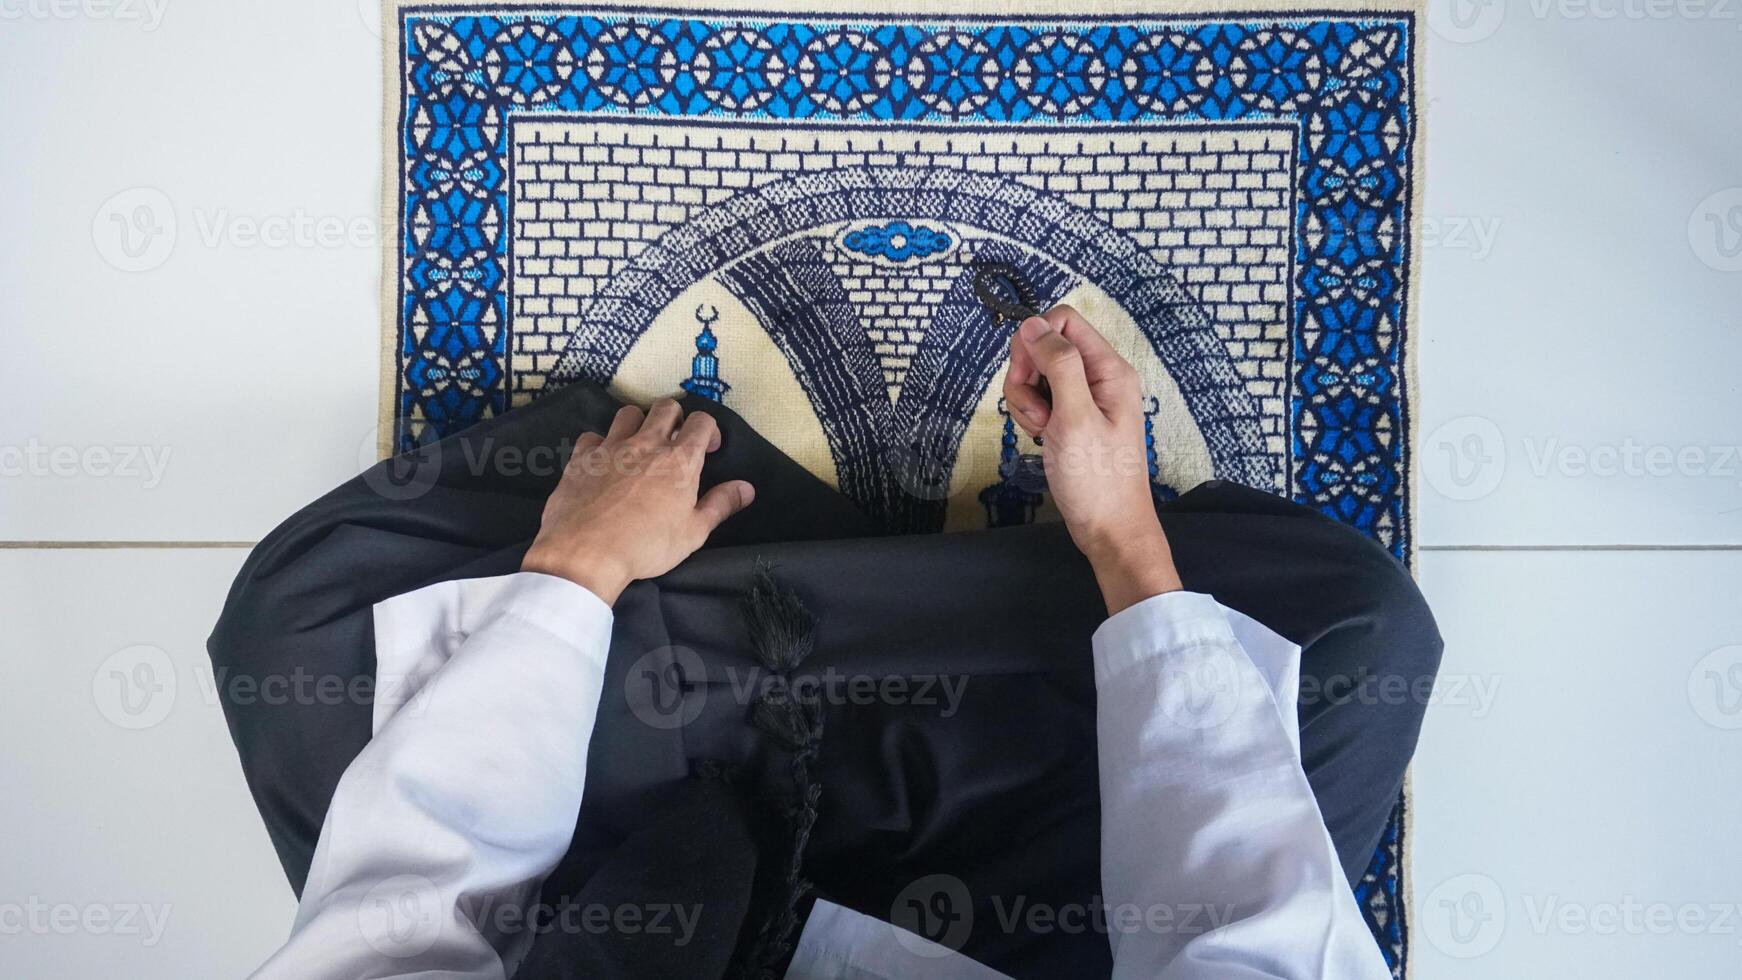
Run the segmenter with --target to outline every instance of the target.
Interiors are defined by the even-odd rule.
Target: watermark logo
[[[961,436],[946,419],[928,416],[902,437],[883,448],[882,457],[886,470],[898,486],[909,496],[919,500],[932,501],[946,500],[965,491],[968,473],[955,467],[955,449]]]
[[[1462,44],[1476,43],[1492,37],[1502,27],[1506,14],[1506,0],[1437,0],[1429,7],[1428,20],[1431,30],[1446,41]]]
[[[1504,894],[1496,881],[1486,875],[1471,873],[1451,878],[1432,890],[1420,911],[1423,927],[1432,945],[1443,954],[1458,959],[1478,958],[1493,950],[1502,939],[1506,925],[1506,906]]]
[[[382,0],[355,0],[359,17],[366,31],[376,38],[381,38],[383,34],[383,13]]]
[[[173,204],[165,193],[155,188],[137,187],[117,193],[104,202],[93,218],[91,230],[93,242],[100,256],[110,265],[120,271],[132,273],[148,272],[162,266],[172,256],[177,240],[177,219]]]
[[[413,449],[381,461],[380,456],[380,428],[371,428],[358,447],[357,459],[364,483],[376,494],[386,500],[400,502],[421,498],[435,485],[441,472],[443,448],[440,442],[432,433],[421,437]]]
[[[1688,230],[1690,244],[1696,256],[1707,266],[1717,271],[1729,273],[1742,272],[1742,188],[1730,188],[1713,194],[1696,207],[1690,219]]]
[[[1244,682],[1246,678],[1228,650],[1218,645],[1193,647],[1170,658],[1162,677],[1160,705],[1164,714],[1175,724],[1187,729],[1202,730],[1223,725],[1233,716],[1246,689]]]
[[[304,250],[375,249],[380,241],[379,225],[374,218],[313,214],[299,207],[288,212],[263,215],[240,213],[226,207],[190,207],[195,244],[211,250],[294,249]],[[180,240],[181,221],[173,201],[159,188],[139,187],[117,193],[104,202],[92,220],[91,235],[98,254],[115,269],[131,273],[151,272],[168,262]]]
[[[133,645],[112,653],[99,665],[92,678],[92,697],[100,714],[111,723],[128,730],[144,730],[160,724],[173,708],[177,693],[177,677],[173,662],[165,651],[155,646]]]
[[[1688,697],[1693,710],[1707,724],[1722,730],[1742,730],[1742,645],[1721,648],[1708,654],[1695,664],[1688,678]]]
[[[650,727],[660,730],[672,730],[686,726],[699,717],[707,701],[706,669],[701,657],[693,650],[680,646],[668,646],[652,650],[638,658],[625,673],[623,681],[625,698],[634,716]]]
[[[417,956],[431,948],[440,936],[444,920],[440,896],[433,882],[419,875],[397,875],[382,880],[365,893],[357,911],[359,931],[370,947],[385,956],[396,959]]]
[[[1506,473],[1506,451],[1504,437],[1497,425],[1488,418],[1467,416],[1449,421],[1434,431],[1425,442],[1420,456],[1423,473],[1429,485],[1446,498],[1457,501],[1474,501],[1488,496],[1498,488]]]
[[[972,932],[974,916],[972,897],[965,883],[957,877],[945,873],[922,877],[911,883],[898,894],[892,906],[889,921],[895,928],[895,937],[903,947],[920,956],[937,958],[962,949]]]

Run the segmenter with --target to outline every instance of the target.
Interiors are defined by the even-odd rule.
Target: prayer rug
[[[723,402],[893,533],[1030,523],[1056,515],[1022,463],[1035,449],[1009,418],[998,396],[1010,332],[975,297],[975,269],[1000,263],[1038,305],[1075,304],[1138,366],[1145,382],[1153,492],[1162,500],[1216,476],[1286,495],[1363,530],[1406,561],[1412,557],[1413,302],[1422,188],[1418,0],[1323,0],[1308,7],[1254,2],[863,0],[851,6],[740,0],[485,5],[387,0],[386,255],[383,447],[407,450],[582,378],[638,401],[683,390]],[[1403,801],[1358,893],[1376,937],[1399,977],[1407,967]]]

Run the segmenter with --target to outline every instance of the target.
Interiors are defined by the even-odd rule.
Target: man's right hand
[[[1012,339],[1011,361],[1003,391],[1012,418],[1032,437],[1041,439],[1049,489],[1075,543],[1093,565],[1110,613],[1116,613],[1147,598],[1182,588],[1151,497],[1141,392],[1137,372],[1075,309],[1063,305],[1023,323]],[[1051,400],[1040,385],[1044,378]]]

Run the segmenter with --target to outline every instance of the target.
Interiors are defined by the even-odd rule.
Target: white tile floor
[[[1737,779],[1742,720],[1742,607],[1734,599],[1742,574],[1742,553],[1429,554],[1422,563],[1421,580],[1437,605],[1448,644],[1437,705],[1430,713],[1415,767],[1415,956],[1421,977],[1734,977],[1742,965],[1742,840],[1731,830],[1742,794]]]
[[[219,706],[204,642],[245,553],[239,550],[0,551],[0,603],[10,648],[0,664],[0,786],[0,888],[11,915],[0,938],[0,975],[23,978],[98,977],[176,978],[245,976],[281,942],[296,906],[248,792]],[[72,912],[100,917],[89,927],[62,919]]]
[[[1742,728],[1742,458],[1742,101],[1742,5],[1721,2],[1435,0],[1429,58],[1429,246],[1421,298],[1420,572],[1450,641],[1444,702],[1430,715],[1415,782],[1416,975],[1420,978],[1734,976],[1742,962],[1742,852],[1735,835]],[[0,446],[146,449],[136,473],[0,478],[0,540],[245,542],[355,469],[375,411],[375,245],[366,223],[375,215],[379,68],[369,0],[190,0],[56,6],[0,0],[0,167],[0,323],[7,341]],[[0,615],[11,643],[0,664],[0,911],[37,911],[16,930],[0,917],[0,972],[8,976],[237,976],[280,939],[293,909],[211,698],[203,644],[240,550],[46,550],[0,551]],[[179,225],[174,254],[155,272],[130,274],[99,228],[114,194],[151,187],[167,195]],[[144,662],[176,684],[158,725],[136,731],[114,674]],[[338,246],[248,244],[249,225],[337,229]],[[62,908],[110,922],[66,927]]]

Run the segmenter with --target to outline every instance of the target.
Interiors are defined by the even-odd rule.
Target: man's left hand
[[[583,434],[543,512],[540,531],[524,559],[522,569],[566,578],[590,590],[610,606],[630,582],[665,574],[703,545],[716,526],[751,503],[755,489],[746,481],[730,481],[699,493],[703,458],[721,445],[716,420],[702,411],[685,414],[676,401],[662,398],[645,413],[631,405],[619,410],[606,435]]]

